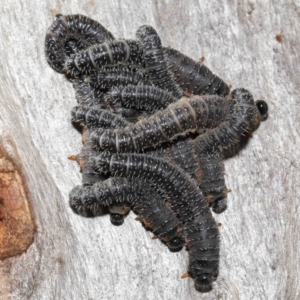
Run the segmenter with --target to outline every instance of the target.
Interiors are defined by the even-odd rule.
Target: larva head
[[[194,279],[195,289],[200,292],[203,293],[211,291],[212,287],[212,283],[215,281],[218,275],[218,261],[214,260],[215,261],[210,261],[197,259],[193,259],[190,263],[188,272],[189,276],[193,278]]]
[[[227,207],[227,199],[226,195],[216,199],[211,205],[212,209],[215,213],[219,214],[225,211]]]
[[[268,113],[268,106],[266,102],[262,100],[257,100],[255,103],[257,108],[259,112],[261,117],[261,121],[263,121],[267,119]]]
[[[262,100],[257,100],[259,101],[254,102],[253,97],[249,91],[245,89],[241,88],[240,88],[233,91],[232,92],[232,96],[239,105],[249,105],[253,106],[252,113],[252,120],[248,127],[248,132],[252,132],[256,130],[259,126],[261,121],[263,121],[267,119],[268,111],[268,106],[266,102]]]
[[[167,246],[171,252],[178,252],[182,249],[184,245],[184,241],[179,237],[176,237],[170,240],[170,241],[166,243]]]
[[[124,222],[124,215],[113,213],[111,213],[110,216],[110,220],[113,225],[118,226],[122,225]]]
[[[96,211],[90,208],[94,208],[93,203],[93,198],[90,192],[90,188],[87,186],[78,186],[74,188],[70,191],[69,198],[69,203],[72,210],[77,214],[88,218],[93,217],[97,215],[102,215],[103,213],[102,209],[100,208]]]
[[[211,291],[212,287],[212,282],[213,282],[212,278],[210,274],[202,274],[198,276],[194,279],[195,287],[195,289],[200,292],[203,293]]]

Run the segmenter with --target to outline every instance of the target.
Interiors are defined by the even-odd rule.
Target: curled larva
[[[142,120],[133,125],[123,129],[117,130],[107,130],[99,129],[94,131],[91,135],[91,140],[96,146],[109,151],[116,152],[137,152],[143,149],[155,146],[161,143],[171,140],[177,136],[202,128],[213,128],[217,126],[226,119],[230,112],[231,108],[231,102],[233,102],[215,95],[209,96],[196,96],[189,98],[183,98],[179,101],[170,105],[165,109],[157,112],[147,119]]]
[[[172,96],[172,94],[166,91],[152,86],[146,85],[129,85],[125,86],[112,87],[108,93],[105,99],[107,102],[111,102],[115,104],[119,104],[126,107],[134,107],[139,110],[145,110],[150,112],[165,108],[171,103],[175,103],[178,99]]]
[[[97,216],[101,213],[102,207],[108,207],[109,212],[113,213],[117,207],[131,207],[139,214],[139,218],[147,228],[151,230],[161,241],[165,243],[172,252],[180,251],[183,247],[182,230],[181,224],[170,209],[165,205],[164,201],[160,195],[147,185],[143,184],[138,180],[132,180],[122,177],[113,177],[102,182],[98,182],[88,187],[76,186],[70,193],[70,205],[74,212],[80,215]]]
[[[64,48],[66,56],[69,57],[74,54],[83,50],[87,47],[86,46],[82,41],[75,38],[67,38],[65,42]]]
[[[197,95],[210,94],[216,94],[222,96],[226,96],[229,92],[229,88],[227,84],[217,76],[210,71],[203,63],[195,61],[176,50],[171,48],[164,48],[164,56],[167,64],[169,68],[172,72],[175,79],[179,86],[186,92]]]
[[[145,62],[145,68],[148,73],[150,78],[154,85],[171,93],[174,97],[178,99],[183,96],[183,91],[179,87],[177,83],[172,79],[172,73],[168,69],[167,65],[164,59],[164,53],[161,42],[160,38],[156,31],[152,26],[144,25],[139,27],[136,33],[136,36],[139,40],[143,49],[143,58]]]
[[[109,174],[118,177],[137,178],[143,181],[150,182],[162,190],[168,199],[169,204],[171,208],[183,225],[184,235],[186,241],[190,259],[188,273],[195,281],[195,286],[198,291],[205,292],[210,291],[212,282],[216,279],[218,272],[219,250],[219,238],[218,229],[209,209],[209,207],[196,183],[180,168],[170,164],[164,160],[140,154],[115,154],[103,152],[98,155],[90,157],[89,163],[96,171]],[[80,161],[80,157],[76,158]]]
[[[50,66],[56,71],[60,73],[64,72],[65,63],[70,53],[83,47],[83,43],[87,47],[94,44],[102,43],[107,40],[113,40],[114,38],[112,34],[99,23],[83,15],[70,15],[64,16],[60,14],[55,16],[54,21],[46,33],[45,42],[45,55]],[[68,39],[67,50],[65,45]],[[80,39],[81,46],[77,43]]]
[[[111,41],[107,41],[101,44],[96,44],[72,56],[65,61],[64,71],[74,76],[85,74],[90,74],[94,71],[106,66],[125,65],[138,66],[136,67],[142,66],[142,50],[140,46],[138,41],[132,40],[115,40]]]
[[[197,137],[194,141],[198,152],[203,154],[208,153],[212,153],[216,151],[221,151],[225,148],[227,148],[234,144],[239,142],[241,135],[249,131],[251,131],[258,126],[264,115],[259,111],[256,104],[253,99],[252,95],[246,89],[240,88],[232,91],[233,100],[235,103],[233,112],[228,119],[219,126]],[[266,114],[268,112],[263,111],[263,114]]]

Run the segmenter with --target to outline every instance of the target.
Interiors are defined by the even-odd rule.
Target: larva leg
[[[227,84],[222,80],[211,72],[202,62],[195,62],[195,61],[176,50],[171,48],[163,48],[164,52],[164,56],[168,66],[174,75],[175,80],[184,91],[195,95],[212,94],[216,94],[222,96],[226,96],[229,92],[229,88]]]
[[[65,16],[61,15],[57,15],[55,18],[53,23],[47,31],[45,39],[45,55],[50,66],[56,71],[60,73],[64,72],[65,63],[68,57],[67,55],[71,49],[70,46],[66,53],[65,44],[67,39],[73,38],[80,41],[88,46],[93,44],[102,43],[106,40],[114,40],[114,36],[99,23],[89,18],[82,15],[69,15]],[[78,45],[73,44],[73,48],[77,49]]]
[[[181,134],[182,135],[186,134],[199,128],[214,128],[224,121],[228,116],[231,109],[231,102],[224,98],[217,96],[195,96],[187,99],[185,98],[175,103],[170,105],[167,109],[157,112],[149,118],[142,120],[131,126],[124,129],[116,130],[95,130],[91,136],[91,140],[102,149],[114,152],[137,152],[143,149],[149,148],[170,140]]]
[[[172,73],[168,70],[167,65],[164,59],[164,54],[160,38],[156,31],[152,26],[144,25],[139,27],[136,33],[136,36],[140,41],[143,48],[143,56],[145,63],[145,67],[149,75],[151,80],[156,86],[169,92],[177,99],[181,98],[184,94],[172,77]]]
[[[184,234],[190,258],[189,271],[190,276],[195,279],[195,286],[198,291],[205,292],[211,289],[211,284],[215,280],[218,273],[219,247],[218,228],[210,212],[209,207],[197,185],[186,173],[179,168],[168,163],[162,159],[154,158],[145,155],[135,154],[122,154],[100,153],[98,156],[90,158],[90,162],[96,171],[110,174],[114,176],[125,176],[128,178],[138,178],[144,181],[149,181],[161,189],[168,198],[170,206],[184,226]]]
[[[167,207],[159,194],[154,191],[137,180],[129,180],[126,178],[113,177],[88,187],[77,186],[70,193],[70,205],[74,212],[81,215],[81,214],[98,216],[99,208],[106,207],[112,212],[111,207],[120,207],[126,205],[130,205],[133,209],[139,213],[141,219],[148,228],[152,230],[154,234],[166,244],[172,252],[180,251],[183,246],[181,223]]]

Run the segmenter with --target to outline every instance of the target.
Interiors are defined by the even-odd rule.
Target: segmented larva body
[[[75,213],[85,216],[97,216],[102,214],[103,207],[108,207],[109,210],[114,211],[116,207],[129,206],[137,212],[141,220],[145,225],[149,229],[163,242],[167,245],[170,250],[174,252],[181,250],[183,246],[182,231],[182,227],[179,220],[175,216],[171,210],[165,205],[164,201],[160,195],[147,185],[143,184],[138,180],[132,180],[122,177],[113,177],[102,182],[98,182],[89,187],[76,186],[70,193],[70,205]]]
[[[96,106],[92,107],[84,106],[77,106],[72,108],[71,112],[72,122],[78,122],[84,125],[88,126],[88,128],[122,128],[127,126],[131,124],[118,115],[116,115],[104,109],[102,109]]]
[[[226,199],[228,190],[225,184],[223,158],[219,153],[207,154],[198,153],[192,138],[188,137],[179,137],[172,143],[154,150],[148,151],[146,153],[154,156],[163,158],[167,160],[172,164],[176,165],[183,169],[188,174],[195,179],[197,183],[204,195],[206,200],[214,212],[219,213],[223,212],[226,208],[227,201]]]
[[[170,140],[181,134],[182,135],[200,128],[214,128],[226,119],[230,111],[230,101],[224,98],[215,95],[211,96],[196,96],[189,98],[183,98],[179,101],[170,105],[167,109],[157,112],[147,119],[142,120],[133,125],[123,129],[117,130],[107,130],[99,129],[94,131],[91,135],[91,139],[93,143],[103,149],[113,152],[121,152],[123,153],[138,152],[143,149],[155,146],[159,144]]]
[[[115,104],[119,104],[126,107],[133,107],[139,110],[145,110],[149,112],[154,111],[165,108],[171,103],[175,103],[178,99],[172,96],[172,94],[166,91],[152,86],[144,85],[137,86],[133,85],[129,85],[125,86],[113,87],[105,98],[107,102],[111,102]]]
[[[156,86],[162,89],[169,91],[174,97],[178,99],[182,97],[183,93],[175,81],[173,80],[171,72],[168,70],[167,65],[164,59],[164,53],[161,42],[160,38],[156,31],[153,27],[147,25],[143,25],[136,31],[136,36],[141,43],[143,50],[143,58],[145,62],[145,68],[147,71],[151,80],[154,84]]]
[[[195,61],[176,50],[171,48],[164,48],[164,56],[167,64],[174,76],[175,80],[182,89],[186,92],[197,95],[210,94],[216,94],[222,96],[226,96],[229,92],[229,88],[227,84],[217,76],[212,73],[203,63]]]
[[[72,109],[71,113],[73,122],[78,122],[93,129],[94,126],[104,128],[117,128],[127,126],[125,125],[131,124],[125,120],[121,117],[110,112],[102,109],[98,106],[89,107],[87,106],[77,106]],[[89,186],[97,182],[101,182],[107,179],[109,177],[95,171],[87,162],[87,158],[95,153],[91,146],[88,142],[88,133],[85,128],[83,135],[83,143],[84,145],[80,156],[85,158],[86,162],[80,164],[82,176],[82,182],[85,186]],[[118,204],[111,204],[109,208],[110,215],[110,219],[112,224],[118,226],[123,224],[125,217],[130,209],[126,206]],[[88,214],[88,210],[82,210],[83,216],[90,217],[94,215]],[[106,210],[99,204],[99,211],[103,212]]]
[[[104,108],[108,107],[104,100],[104,93],[101,89],[97,89],[92,86],[87,82],[86,82],[84,78],[80,78],[73,81],[73,86],[75,90],[75,95],[77,102],[81,105],[90,106],[99,105],[103,108]]]
[[[142,50],[138,42],[134,40],[114,40],[112,41],[108,41],[101,44],[96,44],[72,56],[66,60],[65,65],[65,71],[70,74],[74,76],[84,74],[90,74],[94,71],[106,66],[125,65],[130,65],[138,67],[142,65]]]
[[[255,123],[259,123],[261,119],[260,113],[256,105],[250,92],[245,89],[242,88],[232,91],[232,95],[235,103],[234,107],[234,111],[227,120],[217,127],[197,137],[194,141],[198,152],[203,154],[207,154],[218,151],[222,151],[222,149],[226,148],[238,142],[240,138],[240,136],[248,131],[253,127]]]
[[[113,40],[114,38],[112,34],[99,23],[83,15],[70,15],[64,16],[60,14],[55,17],[54,21],[46,33],[45,44],[45,55],[50,66],[56,71],[60,73],[64,72],[65,63],[68,57],[67,54],[75,48],[75,52],[78,47],[78,42],[75,46],[73,41],[78,40],[87,47],[91,45],[102,43],[107,40]],[[68,39],[74,39],[68,43],[69,47],[66,53],[65,44]]]
[[[148,78],[146,73],[139,70],[134,71],[134,70],[122,67],[121,68],[105,69],[100,70],[91,74],[86,80],[88,82],[93,86],[102,89],[108,89],[114,87],[121,86],[134,85],[138,86],[139,85],[150,85],[151,83]]]
[[[196,151],[197,158],[198,162],[197,165],[198,167],[195,175],[201,177],[197,181],[201,190],[212,209],[216,213],[222,213],[227,207],[227,195],[230,190],[228,190],[225,184],[224,173],[224,169],[223,156],[218,152],[207,154],[203,154]]]
[[[167,197],[171,208],[184,226],[184,236],[187,243],[187,247],[190,257],[189,274],[195,281],[195,286],[197,290],[204,292],[210,290],[212,281],[216,279],[218,272],[219,250],[219,237],[218,229],[209,209],[209,206],[195,182],[181,169],[168,163],[161,159],[139,154],[123,154],[101,153],[97,156],[91,157],[90,162],[97,172],[108,173],[116,177],[120,176],[130,178],[137,178],[144,181],[149,181],[162,190]]]
[[[97,105],[99,108],[106,109],[110,111],[114,112],[121,116],[130,122],[136,122],[142,118],[146,118],[149,114],[144,111],[140,112],[134,108],[127,108],[123,107],[120,103],[108,103],[105,99],[107,95],[102,89],[96,88],[89,83],[83,78],[74,80],[73,85],[75,89],[76,97],[78,103],[85,106],[93,106]]]

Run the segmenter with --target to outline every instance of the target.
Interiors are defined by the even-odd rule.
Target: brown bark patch
[[[0,149],[0,260],[1,260],[18,255],[26,251],[33,241],[36,228],[28,198],[25,185],[20,170],[17,169],[17,165],[8,156],[4,151]]]

